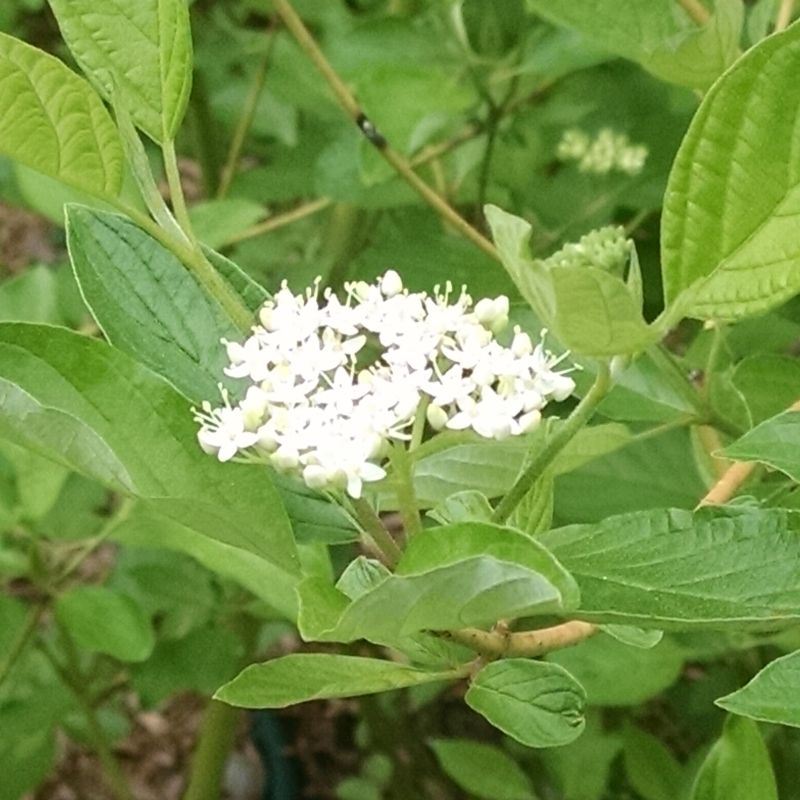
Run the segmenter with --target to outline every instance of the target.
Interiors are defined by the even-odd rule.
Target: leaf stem
[[[173,210],[178,223],[189,238],[194,241],[194,237],[182,186],[175,148],[173,139],[166,139],[162,146],[162,151],[166,176]]]
[[[600,362],[595,380],[591,388],[556,432],[533,458],[512,487],[496,508],[492,516],[492,521],[499,523],[505,522],[533,485],[558,454],[591,418],[597,406],[611,387],[610,371],[607,362]]]
[[[350,505],[364,531],[381,554],[387,566],[394,567],[403,553],[397,543],[384,526],[380,518],[368,501],[362,497],[360,498],[350,498]]]
[[[574,620],[549,628],[529,631],[511,632],[502,626],[496,628],[491,631],[486,631],[476,628],[467,628],[450,631],[447,635],[454,640],[489,658],[509,657],[536,657],[560,649],[575,645],[596,634],[600,630],[598,626],[584,621]]]
[[[403,521],[406,537],[411,537],[423,530],[413,480],[413,462],[408,451],[402,442],[395,442],[392,447],[390,458],[396,482],[397,496],[400,513]]]
[[[327,59],[317,43],[296,12],[289,0],[274,0],[274,9],[288,29],[330,86],[341,107],[353,120],[361,132],[398,174],[445,220],[492,258],[500,260],[494,244],[471,225],[440,195],[436,192],[415,173],[410,163],[399,153],[393,149],[366,115],[350,90]]]
[[[227,195],[234,177],[246,136],[252,125],[255,115],[258,102],[262,93],[278,29],[277,25],[273,25],[268,29],[266,49],[256,68],[255,74],[235,129],[226,161],[221,174],[220,182],[216,196],[220,200]]]

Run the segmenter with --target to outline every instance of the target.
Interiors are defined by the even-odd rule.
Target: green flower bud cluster
[[[606,226],[585,234],[577,243],[568,243],[548,258],[546,262],[548,266],[558,267],[562,266],[595,267],[624,278],[632,248],[632,241],[626,237],[624,228],[620,226]]]

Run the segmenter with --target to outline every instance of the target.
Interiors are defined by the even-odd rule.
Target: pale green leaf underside
[[[489,664],[477,673],[465,696],[466,703],[496,727],[529,747],[551,747],[567,744],[579,736],[585,725],[583,714],[585,692],[578,682],[562,667],[547,662],[524,659],[503,659]]]
[[[385,576],[350,603],[344,594],[316,579],[304,582],[300,588],[300,628],[306,638],[337,641],[353,641],[361,638],[380,643],[394,643],[407,636],[425,630],[447,630],[466,626],[491,624],[498,619],[570,610],[578,604],[578,589],[572,578],[548,551],[535,541],[515,530],[483,523],[459,523],[448,526],[427,529],[414,537],[400,561],[395,574]],[[386,608],[393,610],[387,617]]]
[[[667,305],[675,305],[682,314],[699,318],[733,319],[761,313],[791,297],[800,290],[800,151],[800,82],[796,80],[800,64],[800,26],[795,25],[785,32],[766,39],[748,53],[708,92],[678,152],[669,180],[662,219],[662,264]]]
[[[259,664],[249,666],[235,678],[217,691],[215,698],[231,705],[249,708],[279,708],[313,699],[348,697],[375,693],[425,683],[448,680],[457,677],[456,673],[448,671],[431,672],[383,660],[340,655],[320,654],[293,654]]]
[[[122,147],[115,127],[100,99],[88,83],[56,58],[5,34],[0,33],[0,154],[5,155],[49,176],[95,196],[116,197],[121,189],[123,169]]]
[[[192,47],[187,0],[49,0],[64,38],[81,67],[109,101],[116,92],[137,126],[158,142],[173,138],[183,118],[191,87],[192,69]]]
[[[146,499],[153,509],[204,534],[256,554],[292,574],[298,572],[291,526],[267,471],[236,464],[223,465],[200,451],[188,402],[166,382],[105,343],[60,328],[22,323],[0,324],[0,374],[5,386],[15,390],[3,392],[0,419],[4,431],[19,431],[19,442],[113,487]],[[56,423],[67,421],[65,429]],[[32,418],[35,428],[27,427]]]
[[[742,688],[716,701],[717,705],[732,713],[744,716],[761,721],[800,727],[800,652],[795,652],[772,661]]]
[[[698,88],[707,88],[735,58],[743,17],[741,0],[718,0],[716,13],[702,29],[674,0],[628,0],[622,12],[618,0],[571,0],[567,2],[553,2],[549,0],[527,0],[529,8],[552,22],[577,30],[588,40],[618,55],[637,61],[646,69],[664,80]]]
[[[800,541],[796,517],[780,510],[727,513],[707,510],[693,514],[689,511],[661,509],[614,516],[598,524],[570,526],[543,534],[538,538],[576,578],[581,590],[581,606],[577,616],[602,622],[620,623],[660,628],[772,627],[800,620]]]

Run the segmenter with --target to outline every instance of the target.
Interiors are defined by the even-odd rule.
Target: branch
[[[342,108],[349,115],[366,138],[405,181],[444,219],[493,259],[500,260],[494,244],[471,225],[440,195],[424,182],[413,170],[411,165],[401,154],[394,150],[366,115],[354,96],[328,60],[288,0],[274,0],[274,8],[287,28],[328,83]]]
[[[493,658],[506,657],[537,657],[552,651],[565,648],[579,643],[599,632],[599,626],[587,622],[574,620],[546,629],[518,632],[508,632],[502,625],[490,632],[475,628],[467,628],[451,631],[447,634],[454,640],[485,656]]]

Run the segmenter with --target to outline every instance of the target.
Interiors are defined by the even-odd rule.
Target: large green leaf
[[[662,219],[662,262],[666,301],[677,313],[702,318],[730,319],[762,313],[800,291],[800,272],[795,268],[800,252],[800,154],[796,147],[796,134],[800,112],[800,86],[795,78],[800,64],[800,26],[794,26],[784,32],[768,38],[748,52],[706,95],[680,148],[669,179]]]
[[[585,725],[583,714],[585,692],[578,682],[562,667],[546,662],[524,659],[506,659],[488,664],[476,674],[465,696],[466,703],[505,733],[529,747],[551,747],[567,744],[579,736]]]
[[[777,788],[768,750],[756,724],[749,720],[738,717],[729,717],[726,721],[721,737],[710,750],[698,773],[690,800],[778,800]]]
[[[542,546],[518,531],[489,524],[472,522],[427,529],[413,537],[394,573],[380,576],[368,590],[361,592],[350,602],[342,587],[338,590],[317,579],[306,580],[300,587],[300,630],[306,638],[347,642],[362,638],[381,643],[393,644],[418,631],[455,629],[465,626],[490,624],[501,618],[547,613],[574,608],[578,602],[577,588],[571,577]],[[393,610],[391,615],[386,614],[387,607]]]
[[[800,620],[800,520],[787,511],[771,510],[704,509],[696,513],[674,509],[660,509],[611,517],[596,525],[575,525],[542,534],[539,538],[576,578],[581,589],[581,607],[576,616],[599,621],[638,624],[644,627],[675,628],[700,627],[711,628],[772,627]]]
[[[100,99],[87,82],[75,74],[56,58],[5,34],[0,33],[0,152],[36,170],[90,194],[105,197],[116,197],[121,189],[124,159],[121,144],[115,126]]]
[[[786,411],[763,422],[724,449],[723,454],[731,458],[742,461],[759,461],[784,472],[796,481],[800,481],[800,411]]]
[[[174,138],[182,120],[191,88],[192,70],[192,44],[187,0],[49,0],[64,38],[80,66],[109,100],[116,94],[137,125],[157,142]]]
[[[219,398],[218,382],[226,383],[235,395],[237,382],[225,379],[222,370],[227,361],[221,337],[237,338],[241,335],[218,306],[207,297],[192,275],[172,253],[124,217],[77,206],[69,206],[67,233],[71,260],[82,294],[96,321],[112,344],[164,377],[186,396],[194,400]],[[274,476],[297,534],[302,539],[333,543],[354,540],[358,534],[339,509],[300,482]],[[268,296],[264,289],[227,258],[208,250],[208,258],[247,306],[255,311]]]
[[[267,470],[236,464],[223,465],[202,452],[196,442],[196,430],[187,401],[167,383],[107,344],[59,328],[21,323],[0,324],[0,378],[4,390],[0,396],[0,430],[8,438],[124,492],[146,498],[148,505],[162,514],[201,533],[256,554],[292,574],[297,571],[297,562],[290,524]]]
[[[227,359],[221,337],[235,339],[240,334],[218,304],[206,295],[189,270],[170,252],[126,218],[78,206],[69,206],[67,213],[67,242],[73,268],[84,298],[98,324],[110,342],[166,378],[185,395],[195,401],[219,397],[218,387]]]
[[[800,652],[795,652],[772,661],[742,688],[717,700],[715,703],[729,712],[761,721],[800,727]]]
[[[428,743],[435,754],[441,768],[457,785],[474,796],[488,800],[497,800],[500,796],[506,800],[534,800],[533,788],[530,778],[510,756],[498,747],[465,739],[434,739]]]
[[[259,664],[249,666],[235,678],[217,691],[215,698],[231,705],[250,708],[279,708],[313,699],[347,697],[369,694],[426,683],[449,680],[459,677],[463,673],[455,671],[430,672],[385,660],[330,654],[293,654]]]
[[[736,57],[744,15],[741,0],[718,0],[714,15],[701,27],[673,0],[629,0],[622,11],[617,0],[572,0],[556,4],[548,0],[527,0],[528,7],[552,22],[577,30],[589,41],[619,55],[636,61],[659,78],[691,87],[707,88]]]

